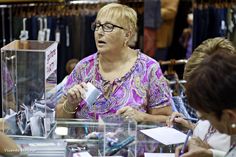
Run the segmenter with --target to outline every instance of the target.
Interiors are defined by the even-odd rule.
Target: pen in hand
[[[183,119],[191,121],[195,123],[199,121],[199,119],[195,118],[190,118],[182,117]]]
[[[192,134],[192,130],[188,130],[186,139],[185,140],[184,144],[180,152],[179,156],[183,155],[187,146],[188,140],[189,138]]]

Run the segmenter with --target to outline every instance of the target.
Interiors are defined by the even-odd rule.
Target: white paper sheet
[[[173,128],[167,127],[159,127],[157,128],[141,130],[140,131],[150,137],[166,145],[176,144],[183,143],[184,143],[184,142],[186,138],[186,134],[183,133]]]
[[[147,157],[175,157],[175,154],[173,153],[144,153],[144,156]]]
[[[89,82],[87,84],[88,91],[86,92],[86,96],[85,100],[89,106],[92,106],[95,102],[98,97],[102,94],[101,91],[98,90],[94,85]]]

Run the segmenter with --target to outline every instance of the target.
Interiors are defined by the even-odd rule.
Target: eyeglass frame
[[[122,27],[111,23],[105,22],[107,23],[102,24],[99,22],[93,22],[91,25],[91,30],[95,32],[96,31],[98,31],[100,27],[102,27],[103,32],[112,32],[113,31],[115,27],[122,29],[125,29]],[[112,26],[112,29],[110,31],[104,30],[104,25],[107,25],[108,24]],[[97,25],[97,24],[99,24],[98,28]]]

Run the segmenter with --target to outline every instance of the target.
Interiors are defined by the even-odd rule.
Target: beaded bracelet
[[[67,101],[66,100],[63,104],[63,109],[66,113],[71,114],[75,114],[78,107],[76,107],[75,111],[71,112],[73,111],[68,111],[66,108]]]

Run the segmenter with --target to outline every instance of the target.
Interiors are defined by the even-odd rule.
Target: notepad
[[[157,128],[141,130],[140,131],[150,137],[164,144],[164,145],[168,145],[175,144],[184,143],[184,142],[186,138],[186,134],[183,133],[173,128],[167,127],[159,127]]]

